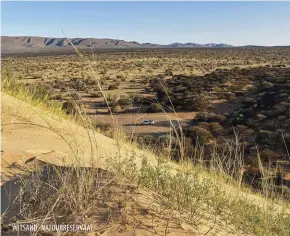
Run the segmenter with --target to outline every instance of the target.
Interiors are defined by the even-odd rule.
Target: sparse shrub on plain
[[[111,83],[108,87],[108,90],[114,90],[118,89],[120,84],[117,82],[112,84]]]
[[[122,110],[121,106],[116,103],[112,105],[112,111],[115,112],[121,112]]]
[[[173,76],[173,73],[171,69],[166,69],[164,73],[165,76]]]
[[[102,92],[98,91],[100,92],[92,92],[91,91],[90,96],[94,98],[98,98],[103,97],[103,96]]]
[[[150,108],[148,108],[146,112],[151,113],[158,113],[163,112],[163,108],[161,104],[157,103],[152,103]]]
[[[154,146],[156,143],[156,138],[155,140],[154,136],[150,135],[139,135],[137,138],[138,143],[143,146],[144,145],[150,146]]]
[[[71,92],[73,93],[68,94],[69,98],[77,101],[80,100],[81,100],[81,96],[77,93],[75,92]]]
[[[79,105],[76,101],[71,99],[71,100],[66,101],[62,104],[62,108],[67,114],[74,115],[78,114],[79,109]]]
[[[214,139],[213,134],[212,136],[211,132],[206,129],[199,127],[187,127],[184,131],[186,137],[191,137],[194,144],[195,143],[199,143],[197,142],[204,143],[208,143],[209,141]]]
[[[117,102],[122,108],[126,108],[127,109],[131,107],[132,107],[133,103],[133,101],[131,97],[127,96],[121,96],[119,100]]]
[[[79,91],[83,91],[87,88],[86,84],[82,78],[72,78],[69,83],[70,83],[71,87],[76,90]]]

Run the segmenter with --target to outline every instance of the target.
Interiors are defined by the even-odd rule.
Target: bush
[[[256,116],[258,119],[259,120],[263,120],[267,118],[265,115],[261,114],[257,114]]]
[[[198,122],[197,125],[199,127],[206,129],[210,131],[211,127],[210,129],[210,123],[206,122]]]
[[[238,125],[234,127],[236,128],[235,129],[240,133],[244,132],[247,128],[248,129],[249,128],[245,125]]]
[[[70,83],[70,84],[72,88],[77,90],[78,91],[84,91],[86,89],[86,85],[83,80],[84,79],[78,78],[72,78],[69,83]]]
[[[155,140],[154,136],[150,135],[141,135],[143,136],[138,136],[137,138],[137,142],[141,145],[147,145],[151,146],[155,144],[156,142],[156,138]]]
[[[213,139],[214,138],[210,131],[207,130],[203,128],[199,127],[191,127],[185,130],[185,134],[187,137],[191,137],[193,141],[193,143],[196,143],[197,141],[201,143],[206,143]]]
[[[244,124],[252,128],[256,128],[257,124],[257,123],[254,119],[250,118],[248,120],[247,118],[244,122]]]
[[[115,112],[119,112],[123,110],[126,110],[132,107],[133,103],[132,98],[127,96],[122,96],[120,99],[111,101],[112,111]]]
[[[97,80],[96,79],[88,78],[85,80],[85,83],[88,85],[97,85]]]
[[[96,123],[96,128],[99,129],[103,132],[107,132],[111,130],[111,125],[106,123],[98,123],[97,125]]]
[[[128,108],[132,106],[133,104],[132,98],[127,96],[123,96],[117,101],[118,105],[119,105],[123,108]]]
[[[260,157],[263,163],[264,162],[271,162],[278,159],[278,154],[275,152],[269,149],[263,149],[265,150],[261,150],[259,153]]]
[[[226,119],[226,117],[222,115],[220,115],[213,113],[204,112],[197,114],[197,116],[195,118],[196,121],[213,122],[224,122]]]
[[[92,92],[91,91],[90,96],[94,98],[99,98],[103,96],[102,92]]]
[[[70,99],[76,100],[80,100],[81,98],[82,97],[78,94],[74,92],[73,92],[69,94]]]
[[[125,76],[123,74],[119,74],[117,75],[116,76],[117,79],[121,79],[123,82],[123,78],[125,82]]]
[[[119,85],[119,83],[114,83],[108,86],[108,90],[113,90],[118,89]]]
[[[204,96],[200,95],[198,95],[188,98],[185,99],[183,106],[184,109],[192,111],[202,111],[208,107],[208,101]]]
[[[276,134],[274,132],[267,130],[260,130],[260,131],[257,138],[259,139],[257,140],[260,140],[265,143],[274,143],[276,139]]]
[[[53,96],[52,99],[59,100],[60,100],[60,101],[64,99],[64,98],[63,94],[57,94]]]
[[[122,110],[120,105],[119,105],[115,103],[112,107],[112,111],[115,112],[120,112]]]
[[[146,110],[146,112],[151,113],[156,113],[163,112],[163,108],[161,104],[158,103],[154,103],[150,105],[152,106]]]
[[[228,99],[231,103],[232,102],[237,100],[237,97],[234,95],[232,95],[228,97]]]
[[[62,109],[66,111],[67,114],[73,115],[77,114],[78,109],[78,105],[75,101],[71,100],[67,101],[62,104]]]
[[[173,74],[172,70],[170,69],[166,69],[164,73],[165,76],[172,76]]]
[[[245,84],[241,83],[234,83],[236,84],[232,84],[230,87],[232,91],[238,91],[242,90],[245,86]]]
[[[208,106],[208,100],[201,96],[199,97],[198,97],[193,100],[193,104],[192,105],[195,111],[201,111],[207,108]]]
[[[255,134],[255,131],[252,129],[247,129],[243,131],[242,134],[244,137],[248,137],[252,138]]]
[[[216,134],[219,134],[223,132],[224,130],[223,126],[218,122],[211,122],[210,124],[209,122],[211,130]]]
[[[247,105],[251,105],[256,103],[254,102],[256,102],[254,98],[251,98],[247,97],[249,98],[245,98],[242,100],[242,104],[243,103]]]

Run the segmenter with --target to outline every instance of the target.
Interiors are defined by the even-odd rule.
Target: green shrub
[[[123,108],[128,108],[132,106],[133,104],[132,98],[128,96],[123,96],[117,101],[118,105],[119,105]]]
[[[103,96],[102,92],[92,92],[91,91],[90,96],[94,98],[98,98],[103,97]]]
[[[161,104],[157,103],[152,103],[150,108],[148,108],[146,112],[153,113],[158,113],[163,112],[163,108]]]
[[[192,103],[192,107],[194,111],[202,111],[208,107],[208,101],[205,97],[201,96],[196,97],[195,99],[193,99]]]
[[[214,138],[210,131],[209,131],[206,129],[199,127],[191,127],[185,130],[185,134],[187,137],[191,137],[193,141],[193,143],[196,143],[197,141],[201,143],[206,143],[213,139]]]
[[[218,122],[211,122],[210,124],[209,122],[211,130],[216,134],[221,134],[224,130],[223,126]]]

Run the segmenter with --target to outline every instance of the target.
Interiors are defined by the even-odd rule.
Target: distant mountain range
[[[231,47],[235,47],[232,45],[220,43],[210,43],[206,44],[190,43],[171,43],[173,44],[165,45],[165,47],[174,48],[186,48],[199,47],[216,48]]]
[[[64,49],[72,48],[71,44],[72,44],[79,48],[94,48],[98,49],[115,48],[197,48],[201,47],[212,48],[216,48],[233,47],[232,45],[224,44],[210,43],[206,44],[188,43],[174,43],[166,45],[155,44],[149,43],[139,43],[135,41],[128,41],[112,39],[85,38],[72,38],[68,40],[67,38],[38,37],[34,36],[1,36],[1,49],[2,53],[11,53],[36,51],[42,51]]]

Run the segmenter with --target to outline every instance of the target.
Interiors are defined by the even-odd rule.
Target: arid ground
[[[24,216],[36,220],[55,220],[56,215],[63,222],[79,220],[83,222],[94,222],[98,228],[94,235],[187,235],[238,235],[265,235],[279,232],[287,235],[286,223],[290,191],[290,47],[241,47],[237,48],[225,48],[141,49],[80,51],[63,55],[55,54],[4,55],[2,62],[3,93],[2,98],[2,184],[6,186],[17,176],[27,188],[27,200],[23,208]],[[32,169],[53,168],[53,178],[30,175]],[[275,211],[280,212],[274,221],[264,215],[269,214],[268,201]],[[148,119],[155,120],[153,125],[140,125],[142,121]],[[166,165],[162,162],[160,157],[166,157]],[[260,219],[259,223],[254,223],[253,218]],[[6,224],[12,226],[14,218]],[[6,194],[4,203],[9,206]],[[78,168],[73,168],[77,159]],[[33,206],[41,210],[34,212]],[[247,194],[254,189],[255,194]],[[46,184],[38,186],[39,181]],[[71,218],[64,218],[67,213]],[[98,193],[94,192],[97,185]],[[3,226],[6,231],[11,229]],[[48,200],[42,196],[49,196]]]

